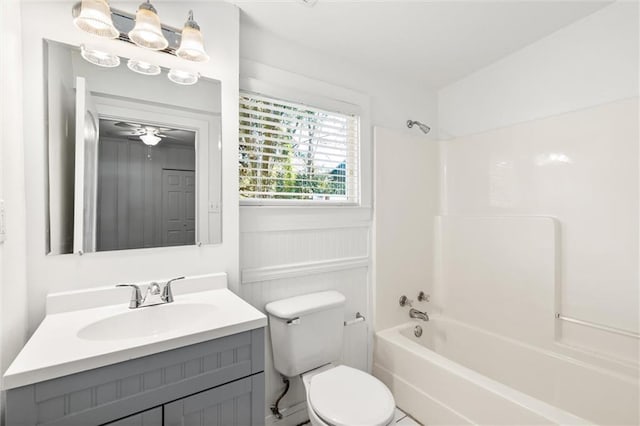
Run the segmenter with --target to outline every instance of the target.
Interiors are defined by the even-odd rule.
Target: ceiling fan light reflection
[[[118,37],[120,33],[115,27],[112,20],[110,7],[107,0],[81,0],[80,11],[78,15],[74,17],[73,21],[76,27],[86,32],[97,36],[114,39]]]
[[[184,85],[192,85],[198,82],[199,78],[199,74],[194,72],[184,71],[183,70],[171,69],[168,74],[168,78],[173,82],[177,84]]]
[[[81,45],[81,56],[87,61],[95,65],[103,67],[111,68],[116,67],[120,65],[120,58],[116,55],[110,53],[86,48],[84,45]]]
[[[152,133],[148,132],[140,136],[140,138],[143,142],[144,143],[149,146],[154,146],[158,144],[161,140],[161,138]]]
[[[160,19],[155,8],[148,1],[140,5],[136,13],[135,26],[128,34],[129,38],[137,45],[146,48],[154,50],[164,50],[169,44],[162,32]]]
[[[135,72],[140,74],[153,76],[161,74],[161,68],[157,65],[135,59],[129,59],[127,65],[129,69]]]

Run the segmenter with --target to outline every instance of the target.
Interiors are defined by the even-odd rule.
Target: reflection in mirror
[[[220,195],[221,191],[220,85],[218,81],[203,78],[194,86],[179,86],[168,80],[166,70],[156,76],[147,76],[134,73],[125,66],[102,68],[84,61],[78,48],[47,40],[45,75],[47,82],[49,177],[49,226],[48,251],[52,254],[75,253],[184,245],[219,243],[221,239]]]
[[[118,231],[119,225],[124,224],[129,229],[135,226],[136,212],[143,212],[143,216],[154,223],[149,232],[140,239],[139,246],[143,248],[145,243],[159,246],[195,244],[195,212],[196,208],[195,187],[195,148],[196,132],[189,130],[151,126],[140,123],[101,119],[98,158],[98,191],[96,229],[96,251],[136,248],[132,246],[122,247]],[[151,179],[139,179],[140,176],[150,176]],[[119,205],[126,205],[127,209],[118,209]]]

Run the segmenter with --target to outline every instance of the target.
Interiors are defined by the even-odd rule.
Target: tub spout
[[[429,321],[429,317],[427,313],[425,312],[420,311],[416,309],[412,308],[409,312],[409,315],[411,318],[420,319],[424,321]]]

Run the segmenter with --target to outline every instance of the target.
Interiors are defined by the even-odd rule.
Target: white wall
[[[20,6],[18,0],[7,0],[0,3],[0,28],[2,28],[2,42],[0,46],[0,93],[2,93],[0,105],[1,116],[0,121],[0,154],[2,172],[0,176],[0,198],[5,200],[6,216],[6,240],[0,247],[0,372],[4,372],[21,347],[26,337],[27,323],[26,246],[24,151],[22,140],[22,88],[21,84],[22,60]]]
[[[440,134],[453,138],[443,143],[443,167],[444,179],[443,212],[448,215],[475,216],[541,215],[554,217],[559,221],[558,288],[558,310],[564,315],[635,332],[639,329],[638,243],[639,219],[638,194],[638,2],[624,2],[611,5],[439,91]],[[563,341],[616,357],[637,361],[637,340],[586,327],[560,322],[560,337]]]
[[[193,7],[202,25],[206,44],[211,61],[198,67],[202,75],[222,81],[222,138],[223,142],[222,177],[225,187],[223,194],[223,244],[199,247],[181,247],[86,254],[82,256],[73,255],[45,256],[45,188],[46,160],[44,147],[46,131],[42,117],[33,111],[44,111],[42,67],[42,37],[76,45],[83,42],[95,47],[105,47],[123,57],[137,56],[165,67],[179,64],[184,67],[187,63],[171,56],[145,50],[113,40],[101,40],[81,32],[73,26],[70,16],[72,1],[59,2],[23,3],[22,35],[24,43],[24,67],[21,79],[14,80],[13,84],[23,82],[25,115],[24,138],[13,142],[25,149],[25,162],[16,164],[10,179],[18,181],[26,177],[26,224],[21,229],[27,232],[27,272],[29,303],[28,329],[32,332],[44,315],[45,295],[50,292],[113,284],[124,281],[148,280],[167,277],[222,271],[228,272],[231,289],[238,290],[238,205],[237,184],[238,48],[239,14],[236,7],[222,2],[210,3],[162,2],[158,9],[164,23],[180,28],[188,10]],[[118,3],[112,5],[130,11],[136,11],[138,2]]]
[[[396,129],[406,129],[406,119],[421,120],[434,128],[429,137],[436,139],[437,134],[436,122],[437,118],[437,107],[435,93],[431,91],[421,81],[408,81],[402,77],[373,69],[361,67],[344,58],[333,57],[304,47],[293,42],[279,38],[243,22],[241,27],[240,50],[241,58],[246,59],[364,93],[371,97],[371,125]]]
[[[367,370],[370,365],[373,323],[372,190],[372,174],[364,182],[363,205],[359,208],[302,208],[286,209],[267,207],[241,207],[240,240],[240,262],[242,274],[242,296],[261,310],[270,301],[301,294],[335,288],[347,296],[346,319],[352,319],[357,311],[367,317],[367,323],[346,328],[343,362]],[[434,94],[423,89],[419,83],[405,81],[392,75],[382,74],[372,69],[363,69],[341,58],[325,55],[276,37],[243,22],[240,37],[241,77],[271,84],[302,95],[308,103],[334,101],[361,104],[367,123],[362,134],[362,145],[368,151],[364,157],[363,171],[372,172],[372,127],[382,125],[401,134],[415,135],[416,129],[410,131],[404,127],[407,119],[418,119],[436,127],[436,106]],[[291,389],[281,403],[281,407],[292,407],[281,424],[294,425],[307,418],[302,405],[305,399],[302,384],[295,379]],[[267,346],[267,405],[272,404],[284,386],[270,363],[271,348]],[[273,417],[269,416],[268,423],[274,422]],[[435,139],[435,131],[429,137]]]

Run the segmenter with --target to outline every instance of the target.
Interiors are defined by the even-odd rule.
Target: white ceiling
[[[242,11],[242,24],[256,27],[284,39],[349,61],[361,67],[370,67],[424,84],[434,89],[445,86],[580,19],[607,5],[612,1],[585,0],[581,1],[481,1],[477,0],[463,1],[319,1],[312,8],[299,1],[235,0]]]

